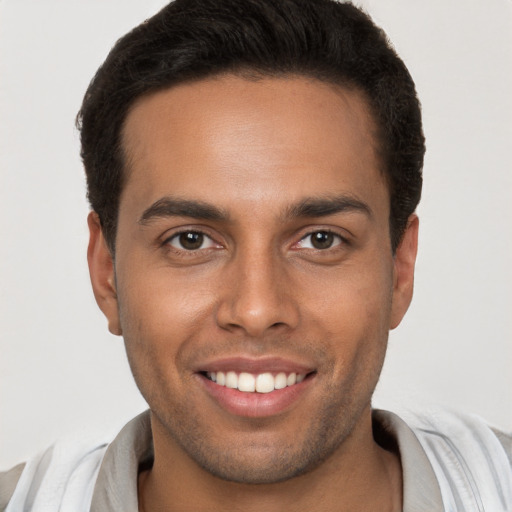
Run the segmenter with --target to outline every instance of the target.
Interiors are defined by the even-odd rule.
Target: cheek
[[[325,276],[315,276],[302,286],[303,298],[301,302],[305,307],[311,306],[308,316],[314,317],[335,332],[346,330],[356,334],[357,331],[369,333],[374,330],[387,331],[388,322],[391,311],[392,295],[392,269],[384,262],[377,261],[370,264],[349,267],[333,270]]]
[[[143,273],[131,272],[127,275],[119,275],[118,298],[120,318],[128,358],[135,378],[144,396],[151,390],[141,388],[150,386],[165,387],[179,385],[177,375],[182,367],[183,354],[205,330],[211,327],[212,323],[213,298],[212,293],[207,290],[192,286],[186,279],[169,278],[164,268],[154,272],[148,271]]]
[[[206,275],[204,279],[194,277],[192,272],[177,271],[163,265],[148,265],[147,261],[136,262],[129,262],[119,269],[119,283],[118,290],[120,306],[121,320],[124,331],[125,326],[135,327],[140,331],[154,333],[163,332],[167,337],[173,333],[179,334],[182,329],[186,329],[193,325],[197,328],[199,319],[204,319],[205,314],[213,308],[214,298],[212,292],[208,287],[210,281]]]
[[[331,353],[334,364],[335,381],[357,380],[361,378],[372,379],[374,374],[379,372],[383,361],[387,344],[392,292],[392,274],[388,269],[366,266],[364,271],[343,272],[326,282],[313,293],[302,303],[315,305],[303,316],[308,323],[308,330],[318,330],[316,338],[328,340],[328,349]],[[311,285],[308,290],[312,292]],[[325,283],[330,283],[327,288]]]

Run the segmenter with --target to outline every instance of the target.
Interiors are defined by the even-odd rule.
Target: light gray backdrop
[[[156,11],[164,0],[0,0],[0,426],[0,469],[4,469],[48,445],[59,436],[79,428],[109,428],[119,426],[146,407],[132,382],[121,340],[110,335],[91,293],[86,266],[86,205],[77,136],[73,122],[87,83],[117,37]],[[420,211],[421,231],[415,300],[402,326],[392,334],[386,366],[375,399],[375,405],[400,411],[440,404],[479,414],[501,426],[512,430],[512,180],[510,148],[512,139],[512,2],[508,0],[369,0],[361,2],[388,33],[413,75],[423,104],[428,150],[425,168],[425,187]]]

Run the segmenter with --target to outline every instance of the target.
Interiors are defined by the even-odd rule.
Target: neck
[[[402,498],[402,478],[399,458],[397,454],[384,450],[373,440],[370,411],[368,410],[355,430],[330,457],[310,472],[279,483],[254,485],[226,481],[216,477],[198,466],[177,446],[166,436],[160,436],[157,422],[152,422],[155,447],[155,460],[152,468],[139,476],[139,502],[140,512],[174,511],[185,512],[223,512],[228,508],[232,511],[254,512],[264,510],[268,512],[297,509],[324,512],[359,512],[370,511],[395,512],[401,510]]]

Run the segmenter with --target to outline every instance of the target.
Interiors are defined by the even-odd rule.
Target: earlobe
[[[109,331],[113,334],[118,335],[122,334],[119,318],[114,266],[112,256],[103,234],[99,218],[97,213],[93,211],[89,213],[88,218],[89,234],[90,236],[87,254],[90,276],[95,298],[97,303],[101,310],[107,318]]]
[[[412,214],[409,218],[406,230],[396,251],[394,261],[393,294],[391,316],[390,329],[394,329],[399,325],[407,310],[412,300],[414,284],[414,273],[417,250],[418,238],[419,220],[416,214]]]

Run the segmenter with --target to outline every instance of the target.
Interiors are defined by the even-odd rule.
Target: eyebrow
[[[313,198],[307,198],[288,208],[285,213],[285,217],[293,218],[304,217],[309,218],[329,216],[344,212],[359,212],[365,214],[368,218],[373,218],[373,213],[368,204],[361,200],[351,196],[345,195],[340,196]]]
[[[142,225],[148,225],[153,219],[178,216],[204,220],[224,221],[229,220],[229,214],[224,210],[206,202],[168,197],[163,197],[155,202],[143,212],[138,222]],[[305,217],[306,218],[324,217],[344,212],[360,212],[371,218],[373,214],[368,204],[352,196],[342,195],[333,197],[306,198],[299,202],[286,208],[283,217],[284,219]]]
[[[229,215],[224,210],[212,205],[201,201],[189,200],[167,197],[163,197],[154,203],[144,211],[139,220],[140,224],[145,225],[154,219],[177,216],[188,217],[197,219],[221,221],[229,219]]]

